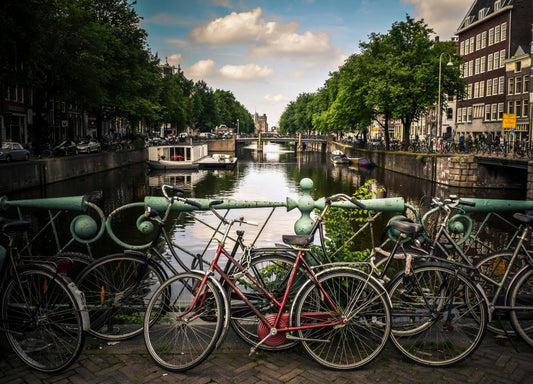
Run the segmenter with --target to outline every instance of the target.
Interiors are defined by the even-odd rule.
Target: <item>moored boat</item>
[[[214,154],[210,156],[208,153],[208,144],[174,144],[176,145],[158,146],[153,146],[148,148],[148,164],[152,169],[161,170],[190,169],[209,169],[213,168],[224,169],[234,169],[238,158],[228,154]]]
[[[349,164],[350,162],[349,158],[343,152],[339,150],[333,150],[331,154],[331,159],[333,163],[333,164],[337,165],[344,164]]]

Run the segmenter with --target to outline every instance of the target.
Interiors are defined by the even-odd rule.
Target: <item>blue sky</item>
[[[358,51],[359,42],[367,40],[371,32],[386,33],[394,22],[405,20],[406,13],[417,19],[422,19],[444,40],[451,38],[471,4],[469,0],[264,0],[137,0],[136,11],[143,18],[142,26],[148,33],[148,44],[153,53],[157,53],[159,58],[182,68],[187,78],[205,81],[211,88],[231,91],[239,101],[252,113],[267,114],[269,126],[276,125],[287,104],[303,92],[316,92],[348,56]]]

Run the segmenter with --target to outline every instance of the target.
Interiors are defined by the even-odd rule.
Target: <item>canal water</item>
[[[358,187],[369,180],[376,180],[372,187],[376,190],[385,188],[377,197],[402,197],[415,208],[426,206],[431,197],[445,198],[452,194],[467,197],[518,200],[525,200],[525,191],[502,189],[458,189],[427,182],[379,168],[369,170],[333,165],[326,154],[315,152],[296,153],[291,149],[275,144],[266,144],[263,153],[258,153],[253,146],[242,148],[238,154],[239,160],[234,170],[211,170],[152,172],[144,163],[49,185],[43,188],[22,191],[8,195],[8,200],[85,195],[101,208],[106,215],[124,205],[143,201],[146,196],[161,196],[161,185],[168,184],[179,186],[185,190],[186,197],[198,198],[285,202],[288,197],[296,200],[301,197],[300,182],[303,178],[309,178],[315,183],[311,194],[314,199],[338,193],[353,194]],[[205,225],[193,219],[199,219],[210,225],[216,225],[218,220],[209,212],[196,212],[191,215],[173,215],[169,228],[174,242],[183,246],[195,254],[203,252],[212,233]],[[298,209],[288,212],[284,206],[276,209],[257,239],[261,227],[244,226],[246,232],[245,241],[249,244],[254,241],[257,246],[267,246],[280,243],[282,234],[294,234],[293,225],[300,216]],[[147,244],[149,237],[141,235],[135,228],[135,220],[143,213],[141,208],[132,208],[117,216],[113,223],[113,230],[120,239],[129,244]],[[265,208],[231,210],[227,215],[231,218],[242,215],[248,220],[263,224],[272,211]],[[116,245],[105,235],[90,250],[97,257],[122,250]],[[393,214],[386,214],[377,221],[376,237]]]

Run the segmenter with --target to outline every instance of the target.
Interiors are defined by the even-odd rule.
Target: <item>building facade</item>
[[[466,96],[461,100],[457,100],[456,107],[456,129],[459,134],[470,134],[474,136],[503,133],[502,124],[504,113],[510,113],[508,100],[509,92],[508,88],[509,84],[507,65],[509,59],[518,53],[530,54],[531,46],[531,25],[533,21],[533,0],[475,0],[456,32],[458,39],[459,54],[463,56],[462,74],[466,85]],[[524,94],[524,81],[529,82],[529,75],[526,79],[522,69],[516,76],[521,76],[521,89]],[[529,123],[527,128],[522,124],[522,129],[529,129]],[[513,106],[516,110],[516,102]]]
[[[267,118],[266,114],[260,115],[257,112],[252,115],[256,133],[263,132],[268,132],[268,125]]]

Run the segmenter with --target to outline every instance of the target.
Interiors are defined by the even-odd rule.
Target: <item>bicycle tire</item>
[[[80,307],[65,277],[46,267],[30,266],[19,270],[20,286],[14,276],[6,283],[2,299],[2,324],[6,331],[6,337],[15,354],[26,364],[36,370],[47,373],[56,373],[69,367],[79,357],[84,345],[85,335]]]
[[[178,372],[189,370],[204,361],[215,348],[224,328],[226,309],[228,305],[223,296],[212,281],[208,279],[202,292],[197,292],[205,275],[193,272],[189,272],[174,276],[159,287],[152,297],[148,305],[146,315],[143,323],[145,344],[150,355],[157,365],[169,371]],[[199,298],[195,308],[191,308],[196,294]],[[166,314],[160,317],[161,312]]]
[[[396,348],[404,356],[420,365],[445,367],[454,365],[468,358],[480,345],[486,332],[488,319],[488,308],[482,293],[465,273],[448,265],[433,262],[414,266],[409,277],[402,272],[395,276],[387,288],[392,302],[392,325],[391,340]],[[448,322],[451,313],[454,317]],[[448,292],[454,292],[453,296]]]
[[[391,329],[391,316],[389,301],[387,293],[383,287],[368,275],[355,269],[339,268],[321,273],[318,277],[318,283],[322,286],[337,309],[345,320],[342,325],[334,326],[338,319],[317,284],[311,283],[304,287],[299,293],[293,310],[291,314],[295,326],[316,326],[320,323],[330,323],[330,327],[317,327],[298,330],[297,335],[301,340],[302,345],[310,357],[322,366],[338,370],[345,370],[363,367],[375,359],[383,350],[389,337]]]
[[[490,303],[491,303],[498,288],[492,281],[501,283],[504,274],[513,256],[513,250],[505,250],[492,253],[484,257],[475,264],[475,266],[482,276],[475,274],[473,277],[476,282],[478,282],[483,289]],[[492,320],[488,325],[488,330],[493,333],[501,335],[514,335],[515,331],[510,319],[510,312],[506,310],[496,310],[492,315]],[[515,260],[508,278],[508,282],[512,281],[512,277],[524,266],[524,261],[520,260]],[[496,301],[496,305],[505,305],[506,296],[509,285],[502,287],[500,294]]]
[[[510,300],[509,304],[512,308],[510,314],[512,324],[515,330],[527,344],[533,347],[533,267],[527,266],[517,274],[516,279],[511,287]]]
[[[263,286],[278,302],[282,301],[296,258],[290,256],[272,253],[273,254],[263,254],[256,257],[252,256],[250,265],[247,269],[251,276]],[[232,288],[228,287],[227,295],[230,300],[231,315],[230,322],[236,334],[249,344],[253,346],[259,343],[264,338],[259,336],[259,330],[261,326],[261,321],[235,292]],[[274,320],[279,308],[273,302],[237,269],[234,265],[227,276],[233,276],[233,282],[254,306],[262,313],[272,311],[270,319]],[[273,342],[268,341],[260,345],[257,349],[272,350],[283,350],[291,348],[297,345],[297,341],[287,341],[283,333]],[[302,283],[308,280],[304,270],[299,268],[286,304],[286,309],[290,307]]]
[[[142,333],[142,324],[147,305],[153,293],[167,278],[166,274],[157,264],[143,256],[128,254],[112,254],[97,260],[82,271],[76,280],[77,286],[85,295],[90,321],[89,333],[97,338],[114,341],[125,340],[136,336]],[[143,277],[138,277],[141,272]]]

